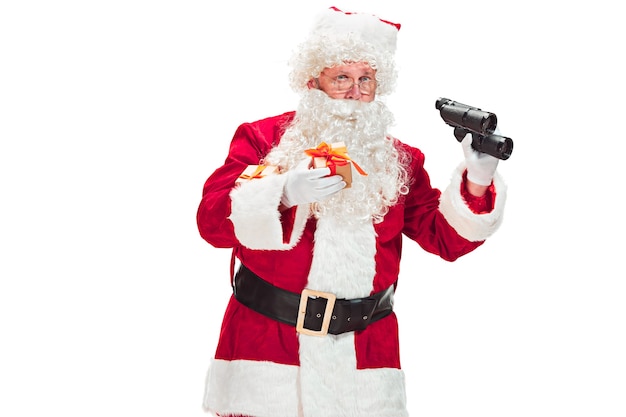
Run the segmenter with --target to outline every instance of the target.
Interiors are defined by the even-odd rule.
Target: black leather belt
[[[242,264],[234,278],[233,290],[235,298],[244,305],[272,319],[294,326],[299,333],[320,336],[328,334],[336,334],[365,329],[368,325],[389,315],[392,311],[395,285],[368,297],[353,299],[337,299],[334,294],[305,289],[301,294],[291,292],[272,285],[255,274]]]

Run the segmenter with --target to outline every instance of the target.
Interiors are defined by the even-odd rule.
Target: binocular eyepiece
[[[472,133],[472,146],[476,151],[488,154],[497,158],[504,160],[508,159],[511,155],[513,148],[513,142],[511,138],[506,137],[494,134],[497,126],[497,118],[495,114],[445,98],[439,98],[436,102],[435,106],[445,123],[454,127],[454,135],[460,143],[468,133]]]

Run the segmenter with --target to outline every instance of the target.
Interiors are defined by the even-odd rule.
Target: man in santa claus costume
[[[221,416],[288,417],[407,417],[404,375],[400,365],[397,320],[393,310],[393,296],[399,272],[403,234],[426,250],[451,262],[475,249],[500,226],[506,188],[496,171],[498,159],[472,150],[470,136],[461,143],[465,159],[458,165],[447,188],[442,192],[431,186],[421,151],[399,141],[388,132],[394,116],[377,97],[392,92],[395,80],[394,55],[399,25],[366,13],[347,13],[332,7],[318,15],[310,34],[292,58],[291,85],[302,96],[296,111],[241,125],[236,131],[225,163],[207,179],[197,216],[200,235],[214,247],[233,248],[234,291],[224,316],[219,342],[207,376],[204,409]],[[351,177],[338,173],[348,165]],[[325,163],[312,165],[314,158]]]

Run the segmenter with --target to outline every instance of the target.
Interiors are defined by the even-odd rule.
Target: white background
[[[623,207],[624,102],[623,22],[616,2],[604,1],[356,1],[287,1],[243,2],[110,0],[106,1],[13,1],[0,5],[0,416],[200,416],[205,372],[214,351],[222,315],[229,293],[228,250],[211,248],[197,233],[194,217],[205,178],[224,161],[230,140],[238,124],[294,109],[297,99],[287,86],[287,57],[303,38],[314,14],[331,5],[402,23],[398,44],[399,89],[387,101],[396,116],[395,136],[425,151],[433,184],[443,189],[463,153],[433,105],[441,95],[497,113],[502,131],[516,142],[512,157],[498,168],[510,186],[505,220],[499,232],[480,249],[454,263],[445,263],[407,240],[397,303],[411,416],[626,416],[626,322]]]

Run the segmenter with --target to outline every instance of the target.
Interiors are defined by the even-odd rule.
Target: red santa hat
[[[291,86],[297,91],[306,90],[307,82],[312,78],[317,78],[324,68],[341,65],[347,62],[368,62],[372,68],[377,69],[378,94],[387,94],[393,90],[396,78],[394,56],[396,50],[397,36],[400,25],[366,13],[345,12],[335,7],[331,7],[318,15],[307,39],[300,46],[293,56],[290,63],[292,67],[291,78]]]

